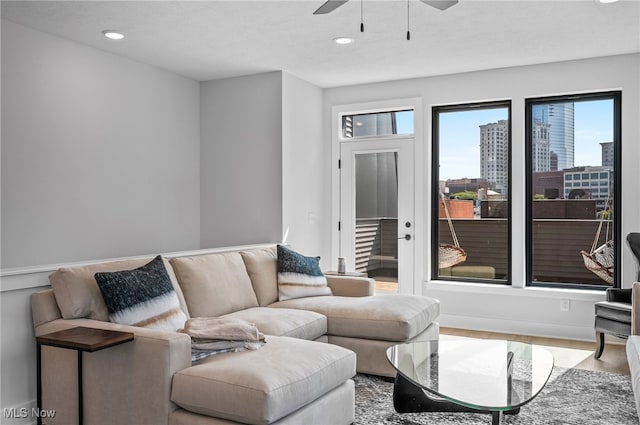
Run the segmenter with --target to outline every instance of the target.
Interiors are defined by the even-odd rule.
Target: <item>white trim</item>
[[[356,252],[355,241],[351,236],[356,234],[355,199],[354,187],[355,181],[355,156],[367,153],[384,153],[393,152],[398,154],[398,193],[397,208],[398,236],[408,234],[412,236],[412,241],[399,241],[397,246],[398,250],[398,257],[402,259],[398,269],[399,293],[406,294],[414,294],[416,278],[414,267],[416,238],[415,227],[415,192],[413,188],[415,183],[415,175],[413,169],[415,165],[415,140],[413,136],[389,139],[383,138],[366,142],[356,141],[341,141],[340,148],[342,165],[341,176],[341,213],[342,217],[341,242],[341,256],[346,257],[347,267],[351,269],[355,267],[354,253]],[[406,221],[411,222],[411,228],[407,229],[400,224]],[[410,267],[404,267],[410,262],[406,259],[411,259]]]
[[[469,282],[447,281],[434,281],[424,281],[426,291],[438,290],[436,291],[462,292],[466,294],[486,294],[505,295],[519,297],[538,298],[561,299],[567,299],[594,302],[605,300],[605,291],[597,290],[544,287],[515,287],[511,285],[489,284]]]
[[[605,291],[561,288],[531,287],[519,288],[506,285],[457,282],[432,281],[424,283],[424,294],[440,300],[441,315],[438,319],[441,325],[458,328],[507,333],[593,341],[595,336],[593,328],[594,303],[605,300]]]
[[[488,318],[473,316],[465,316],[441,314],[438,319],[440,326],[461,329],[484,331],[521,335],[534,335],[538,337],[544,337],[565,339],[581,341],[594,341],[595,337],[593,325],[586,327],[565,325],[553,323],[544,323],[506,319]]]
[[[49,286],[48,275],[52,272],[60,268],[67,267],[78,267],[115,261],[140,259],[152,257],[157,254],[145,255],[86,261],[25,267],[6,269],[0,270],[0,292]],[[256,244],[254,245],[248,245],[174,252],[160,254],[164,257],[171,258],[229,252],[270,247],[276,244]]]
[[[340,158],[340,141],[347,141],[341,137],[341,116],[348,114],[356,114],[402,110],[414,110],[414,116],[414,235],[425,234],[419,229],[424,229],[425,219],[423,215],[424,189],[423,181],[424,175],[421,165],[425,154],[423,97],[415,97],[413,98],[393,99],[352,104],[336,105],[331,108],[331,225],[331,266],[334,270],[337,266],[337,258],[341,257],[338,226],[340,219],[340,171],[337,166]],[[423,268],[423,261],[425,240],[414,243],[414,284],[412,289],[414,294],[422,294],[422,284],[421,279]],[[364,143],[368,140],[373,140],[377,138],[364,138],[358,140]],[[405,138],[410,137],[410,135],[399,135],[391,137]]]
[[[429,105],[430,108],[437,108],[453,106],[469,107],[469,105],[477,105],[477,107],[472,107],[468,110],[481,109],[486,109],[486,106],[483,106],[483,104],[504,102],[509,101],[513,102],[515,98],[506,96],[504,97],[491,98],[476,100],[468,100],[455,102],[434,103]]]

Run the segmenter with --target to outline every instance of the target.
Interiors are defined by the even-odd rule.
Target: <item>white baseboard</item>
[[[595,334],[593,326],[585,327],[545,323],[540,323],[501,319],[441,314],[438,319],[440,326],[445,327],[483,331],[525,335],[584,341],[595,342]]]

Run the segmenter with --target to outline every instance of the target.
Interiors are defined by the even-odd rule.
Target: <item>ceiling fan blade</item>
[[[327,14],[331,12],[337,8],[341,6],[349,0],[328,0],[312,14]]]
[[[424,3],[440,10],[445,10],[454,5],[458,3],[458,0],[420,0]]]

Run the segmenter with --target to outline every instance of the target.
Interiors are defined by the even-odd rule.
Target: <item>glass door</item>
[[[412,293],[414,286],[414,197],[413,137],[341,142],[340,148],[341,164],[340,189],[340,255],[345,258],[347,270],[365,273],[376,280],[376,293]]]

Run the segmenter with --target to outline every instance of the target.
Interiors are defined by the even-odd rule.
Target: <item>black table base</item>
[[[447,400],[428,396],[424,390],[414,384],[398,373],[394,383],[393,400],[395,412],[402,413],[433,412],[455,412],[484,413],[492,415],[492,424],[497,425],[501,423],[501,414],[519,414],[520,408],[508,410],[502,412],[498,411],[479,410],[457,404]]]

